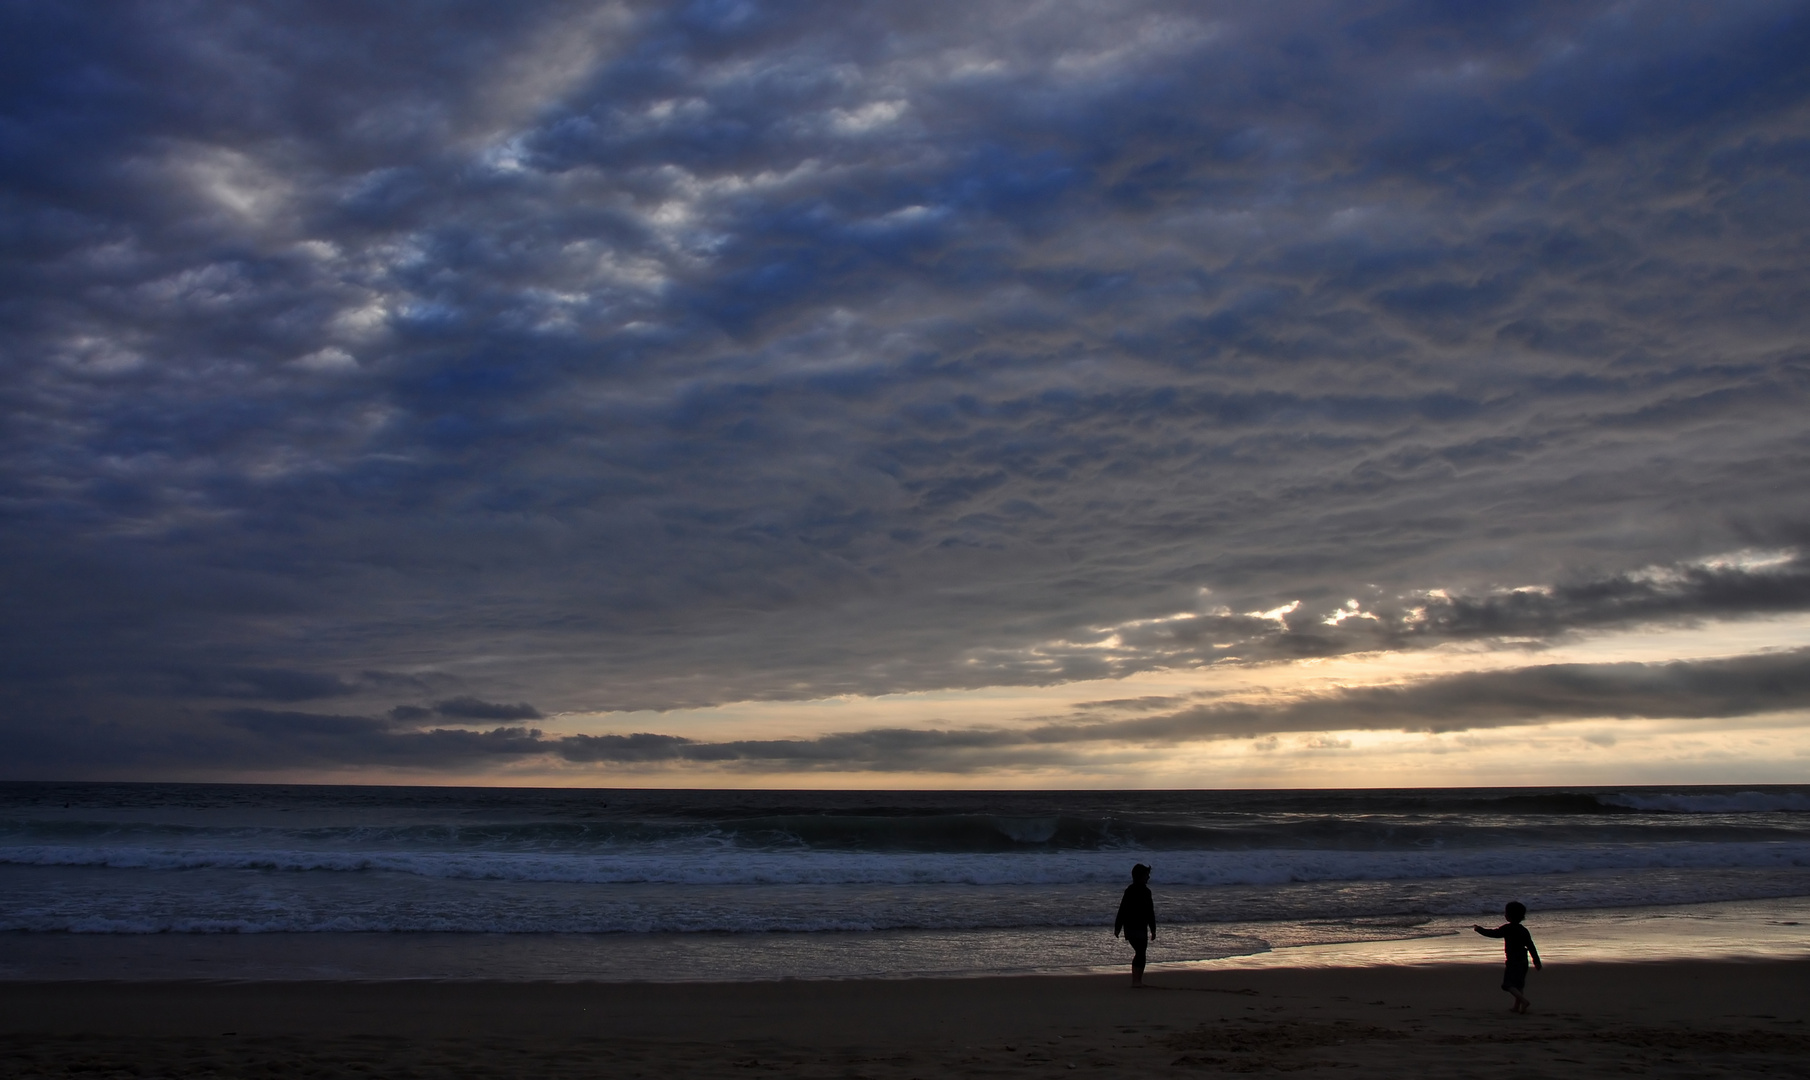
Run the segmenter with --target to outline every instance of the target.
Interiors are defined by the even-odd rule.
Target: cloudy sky
[[[152,2],[97,6],[15,0],[0,12],[0,776],[806,786],[1181,786],[1804,781],[1810,773],[1810,12],[1801,3],[783,2]]]

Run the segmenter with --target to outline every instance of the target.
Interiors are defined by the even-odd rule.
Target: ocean
[[[1114,969],[1130,954],[1108,931],[1132,864],[1150,864],[1160,926],[1153,963],[1192,964],[1324,955],[1326,946],[1451,949],[1472,922],[1496,923],[1505,900],[1527,903],[1532,928],[1577,943],[1622,941],[1652,957],[1655,939],[1679,942],[1673,950],[1810,955],[1810,786],[1299,791],[939,792],[713,791],[239,785],[0,783],[0,978],[335,978],[742,979],[984,974]]]

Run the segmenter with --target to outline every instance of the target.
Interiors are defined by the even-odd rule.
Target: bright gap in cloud
[[[706,709],[567,715],[550,718],[548,725],[562,731],[592,734],[652,731],[700,740],[803,738],[874,728],[922,728],[955,729],[1036,724],[1102,703],[1166,702],[1171,709],[1199,701],[1266,700],[1335,689],[1395,684],[1409,680],[1555,664],[1657,663],[1715,659],[1810,646],[1810,613],[1772,618],[1592,634],[1555,646],[1538,649],[1451,643],[1424,651],[1375,653],[1266,664],[1240,664],[1144,672],[1118,679],[1086,680],[1051,686],[1011,686],[874,696],[841,696],[801,702],[740,702]]]

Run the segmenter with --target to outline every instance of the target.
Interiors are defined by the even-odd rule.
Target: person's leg
[[[1526,968],[1511,965],[1506,969],[1502,988],[1513,996],[1514,1001],[1510,1011],[1521,1015],[1529,1011],[1531,1003],[1525,996],[1524,991],[1526,973]]]
[[[1145,936],[1127,933],[1127,940],[1134,950],[1134,955],[1132,963],[1132,986],[1141,986],[1146,965],[1146,958],[1148,941]]]

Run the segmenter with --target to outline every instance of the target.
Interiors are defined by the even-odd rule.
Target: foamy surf
[[[1810,894],[1810,792],[1803,788],[1261,792],[916,793],[527,791],[166,785],[7,785],[0,794],[0,961],[54,940],[163,938],[455,942],[495,936],[517,940],[543,973],[561,971],[544,942],[562,941],[603,957],[652,948],[716,954],[723,969],[776,973],[804,957],[886,955],[914,970],[967,971],[946,957],[965,950],[984,971],[1081,968],[1119,955],[1102,935],[1131,862],[1151,863],[1168,958],[1175,962],[1434,933],[1444,920],[1467,925],[1515,897],[1544,913],[1784,900]]]

